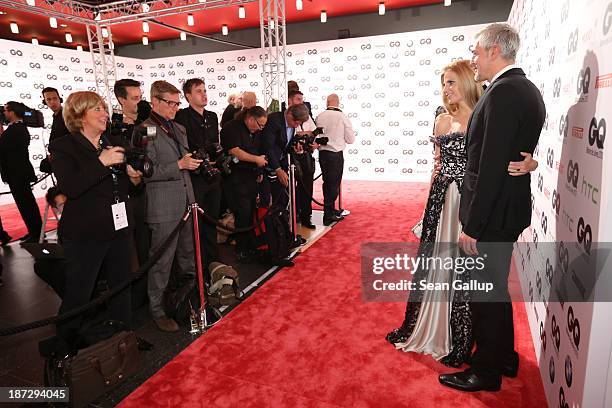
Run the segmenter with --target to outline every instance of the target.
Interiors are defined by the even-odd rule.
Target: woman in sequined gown
[[[423,218],[419,254],[425,257],[442,258],[459,256],[456,244],[461,231],[458,213],[460,192],[467,158],[465,151],[465,134],[469,118],[482,93],[482,88],[474,79],[474,72],[469,61],[461,60],[450,64],[443,69],[441,76],[443,101],[448,113],[439,115],[436,119],[433,140],[436,149],[435,154],[439,161],[436,165]],[[411,291],[408,301],[402,326],[387,334],[387,340],[400,350],[427,354],[446,365],[457,367],[470,359],[472,347],[471,320],[468,291],[428,291]],[[427,283],[449,283],[454,280],[469,281],[469,273],[458,273],[451,269],[431,267],[418,269],[411,280],[415,283],[425,279]],[[527,154],[525,161],[509,163],[509,173],[522,175],[537,168],[537,163]]]

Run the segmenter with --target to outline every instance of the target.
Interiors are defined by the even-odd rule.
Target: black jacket
[[[58,138],[66,135],[70,133],[66,126],[63,117],[62,109],[56,114],[55,112],[53,115],[53,120],[52,124],[49,138],[49,142]]]
[[[237,113],[242,109],[234,107],[231,103],[225,109],[222,115],[221,123],[221,127],[224,127],[228,122],[232,121],[235,117],[236,113]]]
[[[26,125],[22,122],[17,122],[8,126],[0,136],[0,176],[5,183],[32,182],[36,181],[34,169],[29,159],[29,154],[28,147],[30,143],[30,135]]]
[[[459,217],[465,233],[473,238],[479,239],[485,230],[522,230],[531,224],[531,202],[530,175],[516,177],[508,175],[507,168],[509,162],[523,160],[520,152],[534,153],[545,118],[545,105],[538,88],[526,78],[525,73],[520,68],[514,68],[503,74],[488,87],[476,106],[468,122],[466,147],[468,160],[462,186]]]
[[[275,170],[280,167],[285,170],[288,170],[287,149],[287,145],[288,141],[287,136],[287,126],[285,116],[283,112],[275,112],[268,115],[268,120],[263,132],[263,146],[264,154],[266,154],[270,167]]]
[[[111,206],[115,203],[113,183],[110,169],[104,166],[98,158],[98,151],[85,136],[79,133],[64,136],[52,141],[49,148],[52,157],[51,162],[54,173],[57,177],[58,187],[67,198],[57,232],[63,240],[102,241],[112,240],[119,234],[126,234],[129,227],[115,232]],[[130,183],[129,178],[122,172],[118,172],[117,177],[119,185],[119,198],[126,203],[129,225],[133,225],[128,195]]]
[[[219,143],[219,132],[217,115],[213,112],[204,110],[204,115],[201,115],[191,107],[187,107],[177,112],[174,120],[185,127],[187,135],[189,148],[190,152],[199,149],[197,148],[205,147],[213,143]]]

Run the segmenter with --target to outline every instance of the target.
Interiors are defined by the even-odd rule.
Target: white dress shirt
[[[508,71],[515,68],[519,68],[518,67],[516,64],[512,64],[505,67],[501,70],[493,77],[489,83],[489,86],[497,79],[502,75]]]
[[[347,144],[352,144],[355,140],[355,134],[353,130],[352,125],[348,117],[340,111],[328,109],[317,116],[316,121],[316,125],[324,129],[324,136],[329,138],[328,144],[319,146],[319,150],[325,150],[335,152],[343,151]]]

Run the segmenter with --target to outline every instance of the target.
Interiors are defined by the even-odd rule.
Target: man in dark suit
[[[43,104],[53,111],[53,119],[49,138],[49,142],[70,133],[65,125],[62,113],[62,107],[63,99],[61,98],[57,89],[52,87],[46,87],[42,90]]]
[[[271,183],[271,190],[273,205],[277,205],[284,209],[287,206],[289,197],[287,190],[289,184],[288,173],[288,148],[296,132],[296,128],[303,124],[309,117],[308,110],[305,105],[301,104],[291,105],[285,112],[276,112],[269,115],[267,123],[263,131],[263,141],[264,151],[267,157],[270,167],[275,171],[277,178],[275,182]]]
[[[28,147],[30,143],[30,135],[26,126],[22,121],[26,109],[25,105],[18,102],[10,101],[4,106],[4,114],[10,125],[4,130],[0,129],[0,174],[3,182],[8,184],[18,209],[28,231],[27,235],[20,239],[26,242],[38,242],[39,237],[42,226],[42,221],[39,209],[29,184],[36,181],[36,176],[32,165],[29,159]]]
[[[501,387],[501,375],[516,377],[518,368],[518,355],[514,349],[512,305],[508,291],[508,277],[514,243],[520,234],[531,222],[531,197],[529,173],[513,177],[507,170],[510,161],[522,160],[521,152],[534,153],[545,118],[545,106],[539,90],[514,63],[520,43],[519,35],[510,25],[497,23],[489,26],[478,34],[472,57],[477,81],[489,81],[490,84],[476,106],[468,123],[466,148],[468,157],[460,204],[460,220],[464,229],[459,239],[459,246],[467,256],[477,256],[484,260],[484,268],[471,270],[471,281],[493,283],[493,290],[488,293],[472,290],[472,305],[473,335],[476,345],[471,368],[459,373],[441,375],[439,379],[443,385],[464,391],[498,391]]]

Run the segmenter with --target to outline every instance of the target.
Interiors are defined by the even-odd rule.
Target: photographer
[[[186,81],[183,86],[183,92],[189,104],[187,108],[181,110],[176,114],[175,121],[185,127],[188,141],[189,151],[194,152],[201,149],[205,150],[212,160],[216,160],[216,146],[219,146],[218,118],[214,112],[205,110],[208,100],[204,81],[198,78],[194,78]],[[191,179],[196,201],[207,215],[217,220],[219,216],[221,200],[221,174],[210,175],[204,172],[198,174],[191,172]],[[204,219],[200,226],[200,231],[203,259],[203,268],[206,272],[210,263],[219,261],[219,251],[217,241],[217,227]]]
[[[242,106],[242,98],[240,94],[235,93],[228,96],[228,105],[223,112],[220,125],[224,128],[225,124],[234,119],[235,115],[241,110]]]
[[[172,121],[180,105],[180,92],[176,87],[166,81],[155,81],[151,87],[152,113],[140,126],[155,127],[156,137],[146,144],[147,153],[153,164],[153,176],[145,179],[147,204],[146,219],[151,231],[151,245],[150,256],[158,250],[182,218],[187,208],[195,199],[189,172],[198,169],[202,161],[193,158],[187,147],[188,142],[184,127]],[[174,262],[176,266],[179,279],[192,278],[195,272],[193,233],[192,223],[190,219],[165,249],[162,255],[149,271],[148,280],[148,291],[152,316],[159,330],[169,332],[178,331],[179,327],[175,321],[165,315],[162,300]]]
[[[297,218],[302,226],[309,229],[316,229],[315,225],[311,222],[312,210],[311,200],[313,193],[313,181],[315,170],[315,160],[311,153],[320,146],[316,142],[311,144],[306,142],[306,137],[298,140],[293,144],[294,148],[291,154],[298,169],[296,173],[297,184],[296,189],[296,196]],[[311,117],[296,129],[296,136],[313,136],[316,126]],[[298,90],[291,90],[288,95],[288,106],[298,105],[304,103],[303,93]]]
[[[59,314],[69,311],[90,301],[99,276],[104,276],[111,288],[115,288],[129,279],[130,271],[130,230],[132,223],[128,193],[130,181],[134,184],[140,184],[141,174],[133,170],[130,166],[120,167],[124,162],[124,149],[120,147],[101,148],[101,137],[106,128],[108,116],[105,101],[94,92],[75,92],[68,97],[63,112],[64,119],[71,134],[51,141],[50,150],[53,158],[51,162],[60,189],[67,197],[58,229],[66,259],[66,277],[65,292]],[[109,303],[110,319],[121,321],[129,327],[131,323],[130,292],[125,290],[110,299]],[[57,324],[58,334],[69,344],[75,346],[82,320],[81,315]]]
[[[147,119],[150,113],[150,106],[147,102],[142,100],[142,92],[139,81],[127,78],[115,82],[113,90],[116,97],[121,107],[122,114],[113,113],[111,124],[111,133],[119,136],[126,142],[132,136],[135,126]],[[145,221],[146,207],[146,195],[144,187],[131,192],[131,200],[133,208],[134,218],[134,238],[138,263],[140,265],[144,264],[148,258],[148,253],[150,245],[149,231]],[[135,295],[135,299],[144,298],[144,293],[141,297]],[[144,289],[138,292],[144,292]]]
[[[239,162],[233,166],[231,174],[224,178],[223,183],[224,191],[229,205],[235,217],[235,229],[252,227],[255,210],[256,200],[258,190],[257,183],[261,181],[262,177],[260,169],[266,166],[267,162],[265,156],[259,154],[261,142],[260,137],[261,130],[266,126],[267,118],[266,112],[262,107],[256,106],[242,112],[238,118],[227,123],[221,131],[221,144],[226,152],[237,157]],[[240,262],[250,262],[255,252],[254,231],[248,231],[236,234],[236,255]]]
[[[4,117],[9,124],[5,131],[0,124],[0,175],[4,183],[8,184],[12,195],[22,218],[29,232],[21,240],[29,243],[38,241],[42,226],[42,221],[39,209],[29,184],[37,180],[33,167],[29,160],[29,154],[28,147],[30,143],[30,135],[26,125],[22,122],[27,107],[21,103],[10,101],[4,107]]]
[[[327,97],[327,109],[316,117],[316,125],[325,128],[325,134],[329,139],[328,144],[319,148],[319,162],[321,169],[323,181],[324,209],[324,216],[323,221],[326,226],[332,223],[343,219],[342,210],[335,210],[335,202],[339,195],[344,163],[343,151],[347,144],[352,144],[355,140],[355,135],[350,120],[339,108],[340,103],[338,95],[332,94]]]
[[[49,142],[70,133],[65,124],[62,112],[62,103],[63,101],[59,94],[58,90],[52,87],[46,87],[42,90],[43,104],[53,111],[53,119],[49,138]]]
[[[276,174],[277,180],[271,183],[271,191],[273,204],[285,209],[289,200],[289,195],[287,190],[289,181],[288,176],[288,150],[297,128],[309,119],[308,108],[302,104],[290,106],[285,112],[276,112],[269,115],[267,124],[263,130],[263,148],[270,163],[270,167]]]

